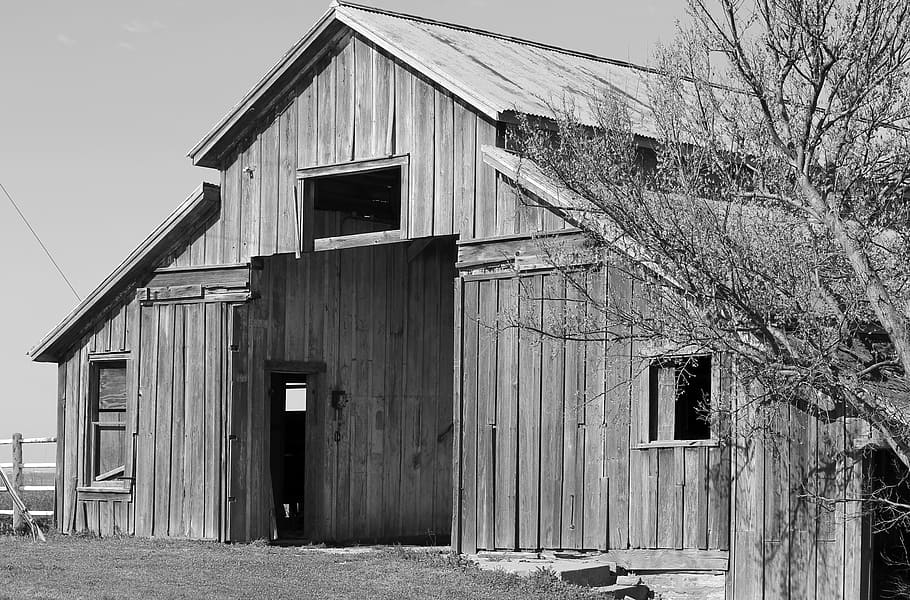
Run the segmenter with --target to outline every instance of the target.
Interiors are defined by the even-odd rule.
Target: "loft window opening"
[[[683,357],[662,358],[652,361],[649,368],[649,404],[650,420],[649,441],[682,440],[704,440],[711,439],[711,431],[708,419],[708,410],[711,400],[712,373],[710,356],[687,356]]]
[[[361,160],[344,163],[298,169],[297,178],[301,182],[300,241],[302,251],[337,249],[347,247],[400,242],[406,229],[408,194],[408,179],[409,159],[408,154],[384,158]]]
[[[89,464],[89,484],[95,486],[120,485],[119,478],[124,476],[126,457],[127,385],[127,360],[96,360],[91,363],[90,379],[91,443],[91,460]]]
[[[376,231],[394,230],[399,228],[401,212],[401,167],[394,167],[378,170],[313,178],[314,208],[317,214],[317,220],[323,222],[325,227],[318,237],[327,237]]]

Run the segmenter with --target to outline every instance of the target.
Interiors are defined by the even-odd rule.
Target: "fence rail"
[[[26,485],[24,479],[26,469],[56,469],[56,463],[50,462],[39,462],[27,463],[23,461],[23,444],[55,444],[57,440],[54,436],[44,437],[23,438],[20,433],[15,433],[11,439],[0,439],[0,446],[12,445],[12,463],[0,463],[0,469],[11,469],[12,475],[9,488],[0,485],[0,492],[9,492],[13,499],[13,509],[0,509],[0,516],[12,516],[12,528],[18,532],[24,525],[24,515],[17,502],[21,497],[20,492],[45,491],[52,491],[56,489],[54,485]],[[33,516],[53,516],[54,510],[29,510],[28,513]]]

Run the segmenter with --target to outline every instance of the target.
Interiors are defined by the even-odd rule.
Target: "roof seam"
[[[384,15],[395,18],[419,22],[474,34],[518,44],[555,52],[571,56],[645,72],[659,74],[659,71],[653,68],[629,62],[565,48],[518,37],[458,24],[430,19],[416,15],[377,8],[344,0],[336,0],[339,6]]]

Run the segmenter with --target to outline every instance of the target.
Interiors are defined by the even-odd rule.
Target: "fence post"
[[[22,440],[22,433],[14,433],[12,440],[12,489],[13,495],[21,497],[20,491],[24,484],[23,479]],[[24,527],[24,521],[22,513],[14,503],[13,509],[12,526],[14,532],[18,532]]]

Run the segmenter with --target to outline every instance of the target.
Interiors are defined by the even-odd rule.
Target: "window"
[[[307,410],[307,388],[305,382],[292,382],[290,381],[285,384],[285,412],[302,412]]]
[[[127,365],[125,360],[110,360],[98,359],[91,362],[91,385],[90,390],[91,406],[92,448],[90,468],[90,485],[119,485],[118,478],[124,475],[126,451],[127,373]]]
[[[362,160],[343,163],[298,169],[297,177],[301,184],[302,202],[300,206],[300,243],[302,251],[327,250],[376,244],[400,242],[406,229],[408,193],[408,155]]]
[[[650,383],[649,392],[649,441],[686,440],[704,440],[711,439],[711,432],[706,410],[710,406],[712,373],[710,356],[688,356],[657,359],[651,362],[649,374]]]
[[[401,209],[401,167],[381,169],[313,178],[313,196],[316,221],[320,226],[315,235],[320,238],[399,229]]]

